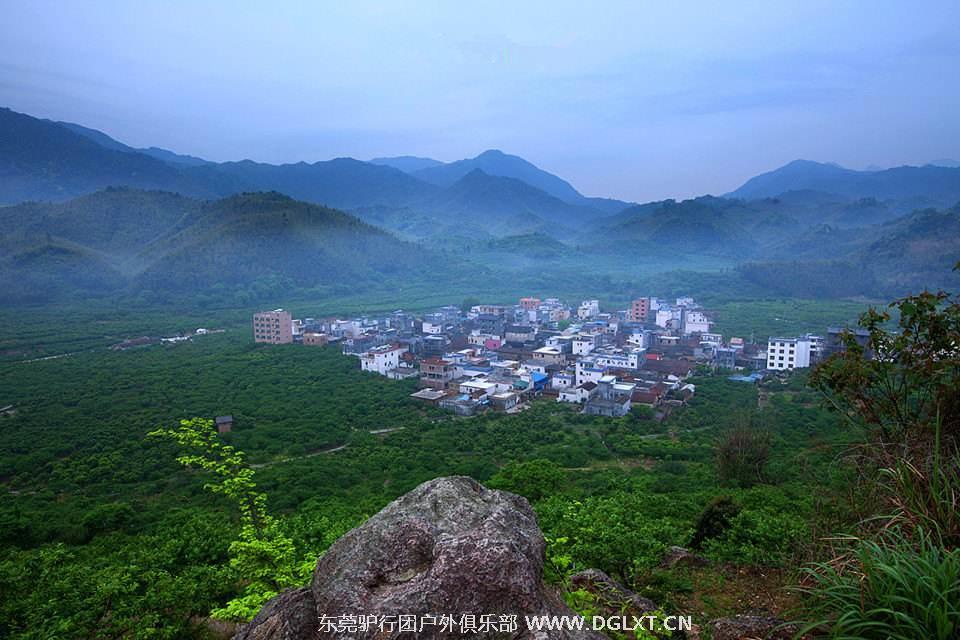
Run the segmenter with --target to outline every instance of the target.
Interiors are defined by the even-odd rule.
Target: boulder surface
[[[551,630],[528,630],[525,616],[572,616],[576,615],[542,582],[545,542],[532,509],[524,498],[507,492],[491,490],[466,477],[445,477],[426,482],[387,506],[361,526],[345,534],[318,560],[310,587],[285,592],[267,603],[253,621],[234,636],[234,640],[314,640],[320,638],[438,638],[442,637],[560,639],[604,637],[591,631]],[[401,616],[417,625],[417,632],[400,628]],[[342,628],[345,616],[356,616],[357,626]],[[472,614],[476,628],[462,634]],[[516,628],[510,631],[510,621],[514,615]]]

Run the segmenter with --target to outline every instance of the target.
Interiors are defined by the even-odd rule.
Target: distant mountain
[[[933,166],[915,167],[905,166],[876,171],[856,171],[835,165],[802,160],[797,160],[775,170],[752,178],[727,196],[736,198],[751,199],[774,197],[787,191],[810,190],[856,199],[872,197],[879,199],[923,199],[933,206],[950,206],[960,200],[960,168]]]
[[[250,161],[214,163],[157,148],[135,149],[100,131],[72,123],[42,120],[4,109],[0,113],[0,205],[30,200],[63,200],[113,186],[121,186],[177,192],[190,197],[217,198],[248,191],[278,191],[296,199],[352,211],[366,219],[413,238],[459,235],[464,229],[451,227],[475,216],[489,216],[495,224],[474,226],[471,233],[501,235],[550,227],[549,233],[565,232],[556,226],[590,221],[621,209],[628,203],[608,199],[584,197],[563,180],[541,170],[522,159],[491,150],[472,160],[448,164],[425,158],[406,157],[383,158],[371,163],[344,157],[322,162],[275,165]],[[463,179],[479,168],[489,179]],[[429,181],[417,177],[435,170],[443,173],[427,174]]]
[[[751,255],[756,251],[758,244],[750,228],[761,223],[757,213],[740,201],[706,196],[680,202],[669,200],[632,207],[605,221],[595,232],[594,241],[598,246],[616,237],[618,247],[631,242],[643,252],[662,253],[702,253],[714,255]],[[777,216],[776,212],[767,211],[762,217]]]
[[[936,166],[954,168],[960,167],[960,161],[952,159],[939,159],[930,162],[929,165]]]
[[[413,156],[399,156],[395,157],[384,157],[371,159],[369,163],[393,167],[406,173],[412,173],[424,169],[441,166],[443,162],[429,158]]]
[[[507,154],[499,150],[488,150],[473,158],[426,168],[414,171],[412,175],[431,183],[445,187],[450,186],[473,171],[478,169],[489,175],[517,179],[569,204],[588,206],[606,213],[612,213],[627,207],[630,203],[604,198],[589,198],[579,193],[571,184],[555,175],[541,169],[521,157]]]
[[[493,235],[513,235],[538,231],[553,235],[562,235],[582,223],[586,223],[601,216],[601,212],[585,206],[572,205],[518,179],[490,175],[479,169],[474,169],[447,188],[440,190],[432,197],[416,205],[439,216],[442,220],[459,222],[463,228],[489,232]]]
[[[443,279],[459,272],[456,264],[447,265],[439,275],[433,267],[439,259],[427,249],[416,247],[340,211],[298,201],[277,193],[243,193],[219,200],[204,202],[165,192],[120,188],[105,190],[62,203],[28,203],[0,208],[0,296],[9,301],[44,301],[66,296],[143,291],[179,295],[218,291],[270,290],[275,294],[293,289],[335,292],[355,291],[357,287],[398,284],[407,279]]]
[[[373,164],[349,158],[339,158],[310,164],[303,162],[292,164],[276,165],[247,161],[221,163],[203,170],[227,176],[245,185],[250,189],[279,191],[294,198],[338,208],[349,209],[381,205],[390,206],[403,206],[427,197],[436,192],[437,188],[392,167]]]
[[[239,186],[229,176],[199,176],[189,173],[190,168],[176,166],[141,153],[113,149],[58,124],[34,118],[5,109],[0,109],[0,203],[12,203],[34,199],[61,200],[114,185],[125,185],[150,189],[163,189],[200,197],[213,197],[238,190]]]
[[[783,251],[770,253],[766,260],[748,262],[738,266],[738,272],[748,282],[780,295],[816,298],[873,295],[884,297],[897,296],[940,288],[955,290],[960,286],[960,273],[951,270],[960,259],[960,210],[955,208],[947,211],[928,210],[918,211],[881,225],[845,231],[822,227],[798,236]]]
[[[178,154],[168,150],[157,147],[141,148],[134,148],[118,141],[103,132],[74,123],[53,121],[48,121],[59,125],[87,138],[108,149],[134,153],[141,153],[169,163],[191,166],[198,166],[212,164],[208,161],[194,156]]]

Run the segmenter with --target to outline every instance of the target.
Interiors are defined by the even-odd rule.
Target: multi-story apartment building
[[[632,301],[629,309],[627,313],[627,320],[634,322],[647,322],[650,310],[650,298],[644,297]]]
[[[534,310],[541,304],[541,300],[538,298],[528,297],[524,297],[519,299],[519,304],[521,308],[527,311]]]
[[[806,368],[819,360],[823,350],[824,340],[820,336],[806,335],[795,338],[772,337],[768,340],[767,357],[767,369],[776,371],[789,370],[797,368]]]
[[[254,338],[256,343],[281,344],[288,344],[293,342],[293,324],[290,312],[280,309],[270,311],[263,311],[254,314],[253,319]]]

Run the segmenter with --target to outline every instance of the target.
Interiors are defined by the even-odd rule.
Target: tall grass
[[[814,564],[804,570],[808,585],[802,589],[809,597],[807,604],[808,611],[815,619],[803,629],[802,634],[819,627],[829,628],[831,637],[841,639],[928,640],[956,640],[960,635],[960,549],[948,550],[940,546],[938,537],[917,529],[910,537],[896,527],[875,540],[856,541],[852,563],[827,562]]]

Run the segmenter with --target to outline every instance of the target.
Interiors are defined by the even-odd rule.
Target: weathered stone
[[[588,569],[575,574],[570,578],[571,586],[578,589],[584,589],[596,595],[600,605],[607,609],[612,610],[611,615],[632,615],[639,616],[656,610],[657,606],[653,601],[643,597],[628,589],[603,572],[596,569]]]
[[[234,640],[300,640],[313,637],[318,627],[316,608],[311,589],[306,587],[287,591],[270,600],[247,626],[234,636]]]
[[[713,620],[707,625],[712,631],[712,640],[791,640],[799,630],[793,625],[785,625],[785,621],[774,617],[755,615],[739,615],[731,617]]]
[[[709,560],[682,547],[676,546],[671,546],[665,553],[660,564],[660,568],[691,567],[702,567],[709,565]]]
[[[342,615],[371,616],[474,614],[517,615],[517,630],[513,633],[486,632],[465,635],[476,639],[505,637],[543,640],[603,637],[589,631],[527,631],[524,616],[553,615],[574,615],[542,581],[545,543],[532,509],[524,498],[506,492],[489,490],[468,477],[449,477],[428,481],[390,504],[364,524],[341,537],[318,561],[311,586],[279,596],[266,605],[252,622],[236,636],[236,640],[314,640],[318,638],[441,638],[441,626],[427,626],[417,634],[396,631],[385,633],[376,625],[364,630],[336,631],[321,625],[321,615],[337,619]]]

